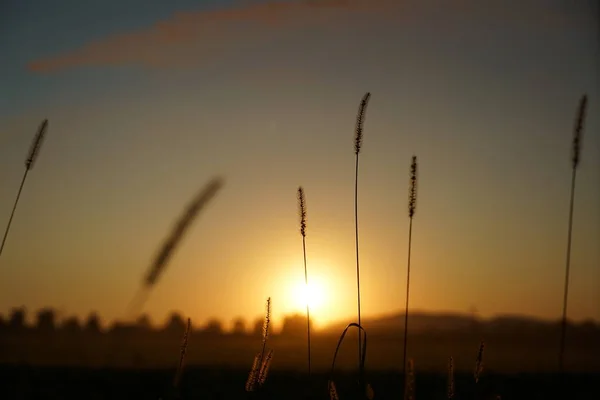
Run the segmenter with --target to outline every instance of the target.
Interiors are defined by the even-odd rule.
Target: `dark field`
[[[0,365],[1,399],[83,399],[87,400],[104,399],[169,399],[174,397],[171,387],[175,369],[150,370],[36,367]],[[456,374],[455,382],[457,399],[495,399],[498,393],[505,399],[600,399],[600,374],[580,374],[567,376],[564,381],[551,374],[533,374],[499,375],[489,372],[482,377],[476,388],[471,374]],[[189,366],[185,371],[182,382],[181,399],[239,399],[250,398],[244,390],[247,371],[239,369],[219,368],[201,368]],[[292,371],[274,370],[270,374],[261,397],[267,399],[328,399],[327,384],[328,375],[321,373],[314,376],[310,384],[307,375]],[[378,372],[367,373],[367,381],[371,383],[377,399],[402,399],[402,380],[399,372]],[[421,373],[416,371],[416,399],[446,399],[446,378],[443,374]],[[338,372],[335,379],[341,399],[358,398],[352,393],[356,385],[356,376],[349,372]],[[561,397],[560,390],[566,390],[567,395]]]
[[[594,325],[569,326],[565,367],[570,373],[562,377],[557,372],[557,347],[559,332],[555,323],[515,323],[508,320],[490,321],[476,325],[471,321],[461,328],[453,318],[415,316],[413,326],[422,330],[408,333],[409,355],[414,361],[416,381],[415,399],[446,399],[448,357],[452,356],[455,370],[455,399],[518,399],[600,399],[600,329]],[[179,357],[184,328],[143,329],[132,326],[103,332],[76,331],[28,327],[15,330],[7,328],[0,333],[0,400],[25,399],[138,399],[167,400],[176,398],[172,386]],[[180,393],[180,399],[329,399],[327,382],[336,345],[339,339],[339,327],[315,332],[311,342],[313,375],[310,381],[306,373],[306,346],[303,322],[297,332],[291,328],[269,336],[267,347],[274,350],[272,368],[259,397],[245,393],[245,385],[254,356],[262,347],[261,333],[215,333],[200,329],[190,332]],[[379,320],[368,322],[368,348],[366,360],[366,381],[372,385],[376,399],[403,399],[404,380],[399,370],[402,358],[401,334],[396,323],[389,324]],[[338,353],[334,378],[341,400],[357,399],[357,333],[350,330]],[[474,384],[473,371],[481,338],[486,340],[482,375],[478,385]],[[453,321],[453,329],[447,328],[448,321]]]

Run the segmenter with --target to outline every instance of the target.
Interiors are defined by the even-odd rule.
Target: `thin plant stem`
[[[564,371],[564,355],[566,334],[567,322],[567,312],[568,292],[571,256],[572,230],[574,209],[576,174],[580,159],[580,155],[582,142],[582,137],[587,105],[587,95],[584,94],[580,101],[575,126],[572,145],[572,170],[568,224],[567,244],[566,257],[565,278],[561,330],[559,353],[559,371],[562,375]]]
[[[270,325],[271,311],[271,297],[267,298],[265,319],[263,326],[263,334],[262,347],[259,365],[262,365],[265,356],[266,346],[269,334]]]
[[[307,295],[306,302],[307,326],[307,341],[308,373],[310,379],[311,373],[311,341],[310,318],[310,309],[308,301],[308,283],[307,270],[306,247],[306,239],[304,235],[302,239],[303,245],[304,268],[305,278],[305,287],[307,291],[306,294]]]
[[[563,302],[563,306],[561,324],[560,349],[559,352],[559,370],[562,374],[564,370],[564,355],[566,334],[567,322],[567,312],[568,294],[569,284],[570,266],[571,254],[572,230],[574,207],[575,191],[576,175],[577,169],[573,168],[571,182],[571,184],[569,214],[567,244],[566,259],[565,278]]]
[[[409,299],[410,279],[411,259],[412,237],[412,232],[413,218],[416,212],[417,198],[417,157],[413,155],[410,170],[408,209],[409,221],[408,244],[407,274],[405,311],[404,332],[403,361],[403,374],[406,379],[406,366],[408,321]]]
[[[411,217],[409,221],[408,249],[407,272],[407,285],[406,294],[405,309],[404,332],[403,355],[403,375],[405,375],[406,367],[407,341],[408,314],[409,302],[410,275],[411,261],[411,255],[412,233],[412,226],[413,218]]]
[[[300,220],[300,232],[302,237],[303,255],[304,266],[306,305],[307,331],[307,348],[308,368],[309,380],[311,375],[311,343],[310,320],[309,294],[308,287],[307,261],[306,252],[306,229],[307,225],[306,220],[307,215],[304,189],[300,186],[297,193],[298,203],[298,208]]]
[[[357,151],[356,155],[355,170],[355,194],[354,192],[355,200],[355,236],[356,258],[356,266],[357,288],[357,301],[358,321],[358,325],[362,327],[361,320],[361,308],[360,285],[360,279],[359,256],[359,243],[358,220],[358,182],[359,160],[359,155]],[[362,344],[361,346],[362,338],[361,331],[359,328],[358,333],[358,349],[359,363],[360,361],[361,354]]]
[[[358,325],[361,326],[361,310],[360,287],[359,249],[358,220],[358,182],[359,160],[359,154],[361,149],[363,132],[367,106],[370,98],[370,92],[367,92],[363,97],[360,103],[356,121],[355,132],[355,144],[354,149],[356,157],[355,162],[355,191],[354,195],[355,211],[355,235],[356,257],[357,288]],[[361,361],[361,356],[362,330],[359,330],[358,335],[358,348],[359,366]]]
[[[32,169],[39,155],[41,147],[47,131],[48,124],[48,120],[44,119],[38,129],[31,144],[25,163],[25,171],[13,206],[0,248],[0,255],[1,257],[7,238],[15,212],[29,171]]]
[[[334,354],[330,371],[330,378],[328,383],[330,390],[333,383],[333,376],[335,368],[335,365],[340,348],[343,341],[350,327],[354,327],[363,332],[364,338],[363,345],[360,356],[359,361],[359,385],[362,389],[365,383],[365,365],[367,349],[367,334],[363,327],[358,324],[354,323],[349,323],[343,331],[338,341]]]
[[[23,176],[13,207],[3,238],[2,242],[0,246],[0,257],[2,253],[7,239],[7,238],[16,209],[20,198],[21,193],[29,171],[29,169],[26,169]]]

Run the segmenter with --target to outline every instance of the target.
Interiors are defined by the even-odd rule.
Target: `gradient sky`
[[[66,315],[84,316],[95,309],[107,320],[121,317],[164,238],[190,198],[214,175],[225,177],[225,187],[192,226],[144,309],[160,324],[171,310],[179,310],[199,325],[214,315],[227,323],[238,314],[250,319],[262,313],[266,296],[272,296],[274,318],[302,308],[292,293],[303,280],[301,237],[298,228],[296,188],[305,187],[308,210],[307,243],[309,278],[319,282],[325,294],[322,306],[313,311],[317,324],[354,318],[356,307],[353,214],[354,166],[353,140],[355,117],[361,97],[370,90],[361,160],[359,206],[363,316],[395,313],[405,306],[408,169],[412,153],[419,157],[418,206],[414,224],[411,309],[467,312],[474,305],[482,316],[515,313],[557,319],[561,315],[570,177],[570,149],[577,104],[583,92],[589,94],[589,104],[577,184],[569,317],[600,320],[600,65],[597,1],[524,0],[519,7],[501,0],[353,1],[148,1],[8,0],[0,5],[0,225],[4,230],[23,173],[25,155],[41,119],[49,118],[49,131],[37,163],[28,178],[0,264],[0,313],[24,304],[30,311],[50,304]]]

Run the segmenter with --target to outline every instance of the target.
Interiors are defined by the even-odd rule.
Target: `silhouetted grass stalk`
[[[262,362],[261,365],[258,376],[258,383],[259,387],[262,387],[266,380],[270,366],[273,354],[273,349],[269,349],[269,350]]]
[[[267,341],[269,336],[270,329],[271,311],[271,299],[272,298],[268,297],[266,303],[265,319],[263,325],[263,331],[262,348],[260,362],[261,367],[264,360],[266,348]]]
[[[330,380],[328,382],[328,386],[330,398],[330,400],[339,400],[339,396],[337,392],[337,389],[335,385],[334,381]]]
[[[449,358],[448,367],[448,372],[447,391],[447,395],[448,399],[450,399],[454,398],[454,386],[455,388],[454,379],[454,365],[453,358],[451,357]]]
[[[302,236],[303,256],[304,265],[305,285],[306,314],[307,322],[307,343],[308,373],[310,379],[311,373],[311,340],[310,319],[309,294],[308,285],[307,268],[306,245],[306,204],[304,191],[302,187],[299,187],[297,192],[300,221],[300,232]]]
[[[361,393],[366,394],[367,392],[367,388],[365,380],[365,364],[367,349],[367,337],[366,332],[363,327],[356,323],[349,323],[343,331],[338,341],[333,358],[330,373],[330,378],[328,382],[328,387],[330,395],[330,399],[333,400],[337,399],[337,391],[335,386],[333,377],[336,359],[342,343],[350,327],[355,327],[364,334],[364,341],[361,342],[362,347],[361,348],[359,360],[359,387]]]
[[[366,385],[366,396],[367,400],[373,400],[374,398],[374,391],[372,387],[368,382]]]
[[[415,382],[414,363],[413,359],[408,359],[408,372],[405,376],[405,383],[404,400],[414,400],[415,396]]]
[[[48,124],[48,120],[44,119],[39,127],[30,147],[28,155],[25,161],[25,169],[11,213],[5,231],[0,248],[0,256],[2,254],[16,209],[27,177],[29,172],[33,167],[38,156],[47,131]]]
[[[407,346],[408,319],[409,301],[410,277],[411,262],[412,230],[413,218],[416,212],[417,196],[417,157],[413,155],[410,170],[409,195],[408,207],[409,221],[408,244],[407,274],[405,311],[404,332],[403,359],[403,374],[405,374],[406,368]]]
[[[271,300],[270,296],[267,300],[266,305],[265,319],[263,324],[262,347],[261,352],[256,355],[246,383],[246,391],[253,392],[262,387],[266,379],[272,357],[273,351],[270,350],[265,358],[266,346],[269,335],[271,315]]]
[[[481,341],[480,344],[474,370],[474,377],[475,383],[478,383],[480,378],[483,371],[483,365],[484,351],[485,345],[484,341]]]
[[[361,326],[361,310],[360,287],[359,249],[358,218],[358,183],[359,161],[359,154],[361,149],[363,133],[364,122],[366,115],[366,110],[370,96],[370,92],[367,92],[363,97],[360,103],[356,121],[355,132],[355,190],[354,194],[355,212],[355,236],[356,258],[357,291],[358,326]],[[361,330],[358,331],[358,348],[359,362],[360,364],[361,350]]]
[[[570,268],[571,254],[572,230],[574,207],[575,194],[576,174],[579,163],[581,147],[583,128],[585,118],[587,103],[587,95],[583,95],[580,101],[578,111],[575,127],[572,146],[572,170],[569,211],[567,241],[565,277],[563,304],[561,327],[561,332],[559,354],[559,370],[562,374],[564,370],[564,354],[566,333],[567,321],[567,306]]]
[[[187,351],[188,345],[189,336],[191,331],[191,319],[188,317],[186,329],[184,334],[181,347],[180,354],[179,362],[174,381],[173,385],[175,390],[178,391],[183,371],[185,356]]]

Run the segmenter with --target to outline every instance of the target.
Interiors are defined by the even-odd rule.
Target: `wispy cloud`
[[[112,35],[86,44],[80,48],[72,51],[35,60],[27,64],[28,70],[39,73],[52,72],[73,67],[103,65],[140,65],[152,67],[176,66],[199,62],[219,51],[229,42],[244,38],[241,29],[247,34],[257,27],[267,27],[288,26],[299,21],[326,22],[331,14],[346,11],[375,11],[393,3],[389,0],[298,0],[287,2],[264,2],[217,10],[176,12],[168,18],[142,30]]]
[[[549,28],[563,26],[570,19],[554,7],[545,6],[538,0],[527,0],[513,7],[500,0],[482,2],[478,0],[433,1],[415,0],[292,0],[284,2],[267,1],[214,10],[177,12],[169,17],[141,30],[111,35],[88,43],[77,49],[35,60],[26,65],[29,70],[36,73],[48,73],[70,68],[86,66],[105,66],[138,65],[155,68],[168,67],[192,66],[211,59],[222,52],[233,51],[231,45],[265,31],[260,29],[281,29],[299,26],[308,29],[307,25],[316,24],[326,25],[340,23],[343,19],[343,12],[375,12],[382,17],[391,17],[397,25],[408,19],[415,19],[435,29],[435,24],[430,18],[432,13],[450,15],[467,15],[471,20],[488,19],[501,20],[504,24],[521,23]]]

